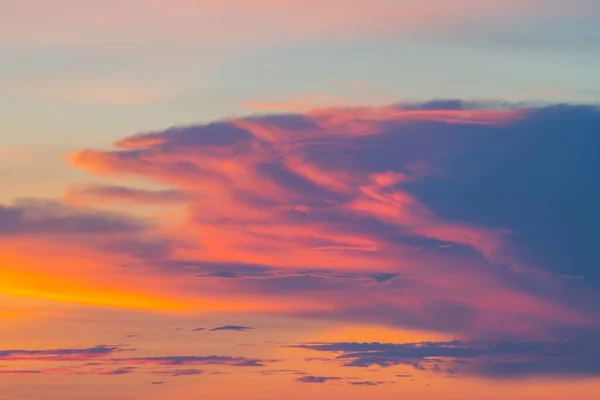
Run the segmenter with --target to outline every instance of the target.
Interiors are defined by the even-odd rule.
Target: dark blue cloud
[[[598,175],[600,168],[600,109],[592,107],[559,105],[536,110],[528,117],[502,129],[498,128],[454,129],[451,141],[452,154],[436,157],[420,156],[445,173],[420,181],[412,182],[406,186],[422,201],[444,217],[457,221],[511,229],[514,233],[509,239],[523,261],[535,264],[561,275],[581,275],[593,281],[596,287],[600,282],[600,254],[596,250],[596,239],[600,230],[600,182]],[[424,140],[443,140],[442,146],[449,142],[434,131],[420,138]]]
[[[104,372],[102,375],[122,375],[134,373],[137,368],[135,367],[122,367],[124,368],[120,368]]]
[[[119,359],[115,361],[132,362],[142,364],[171,365],[224,365],[236,367],[253,367],[264,366],[264,362],[272,362],[276,360],[268,360],[254,359],[242,357],[216,356],[211,355],[213,356],[176,356],[154,357],[131,358],[125,359]]]
[[[0,350],[0,360],[28,359],[39,360],[47,360],[51,361],[63,358],[71,357],[74,358],[91,358],[105,356],[124,351],[130,351],[120,346],[99,345],[94,347],[86,348],[51,349],[37,350],[15,349],[17,350]]]
[[[371,275],[373,279],[377,281],[378,282],[386,282],[399,276],[401,276],[399,274],[391,273],[377,273],[379,274],[375,274]]]
[[[214,332],[215,331],[238,331],[242,332],[255,329],[252,327],[243,326],[231,325],[225,325],[227,326],[222,326],[210,329],[210,331]]]
[[[342,353],[335,358],[344,365],[350,367],[368,367],[372,365],[387,367],[398,365],[408,365],[418,370],[430,370],[434,372],[450,374],[463,373],[502,378],[517,378],[535,375],[563,375],[600,376],[600,343],[595,335],[562,341],[474,341],[430,342],[395,344],[383,343],[352,343],[346,342],[303,344],[295,347],[323,352]],[[401,377],[409,377],[412,375],[402,375]]]
[[[172,151],[180,147],[201,146],[230,146],[253,138],[247,131],[226,122],[217,122],[208,125],[204,125],[200,128],[196,126],[173,127],[160,132],[142,133],[124,140],[117,142],[117,146],[125,148],[132,147],[139,147],[143,148],[148,143],[159,146],[166,151]]]
[[[76,235],[122,233],[135,233],[146,229],[146,225],[139,220],[121,215],[106,212],[83,210],[72,208],[53,201],[33,200],[26,200],[8,206],[0,204],[0,235],[31,234],[44,234],[59,235],[71,234]]]
[[[368,109],[327,110],[306,115],[266,116],[239,119],[207,125],[171,129],[123,140],[119,152],[80,152],[78,164],[168,183],[187,193],[198,193],[198,183],[206,179],[224,189],[213,199],[190,205],[190,232],[200,224],[235,231],[242,239],[227,244],[241,252],[228,263],[170,260],[168,250],[154,254],[139,246],[144,265],[155,265],[182,274],[194,271],[197,277],[216,279],[215,288],[276,301],[280,296],[293,301],[307,295],[315,301],[330,301],[332,310],[292,311],[297,316],[355,321],[458,333],[466,337],[512,338],[517,337],[567,337],[598,326],[598,292],[568,288],[600,283],[599,258],[594,247],[599,226],[599,194],[600,112],[597,107],[559,105],[524,109],[523,105],[503,102],[468,102],[460,100],[437,100],[427,103]],[[272,260],[273,265],[245,265],[239,262],[242,252],[250,259]],[[286,254],[288,241],[300,253],[311,253],[297,262]],[[344,244],[348,236],[373,244],[362,246]],[[402,177],[390,183],[380,183],[381,173]],[[229,161],[233,158],[244,174],[231,174]],[[335,274],[319,268],[330,263]],[[582,277],[578,279],[555,279],[551,276]],[[213,282],[198,282],[199,290]],[[401,108],[416,111],[402,114]]]
[[[135,351],[136,350],[123,346],[100,345],[95,347],[83,348],[49,349],[34,349],[0,350],[0,361],[6,366],[12,363],[42,363],[46,364],[60,363],[60,368],[55,367],[26,370],[8,369],[0,369],[0,374],[50,374],[65,373],[76,376],[92,375],[103,376],[118,376],[132,374],[168,375],[174,377],[207,374],[220,374],[221,372],[212,370],[206,371],[195,367],[200,366],[217,366],[247,368],[254,368],[263,367],[278,360],[214,355],[204,356],[189,355],[183,356],[131,357],[117,357],[122,353]]]
[[[300,382],[301,383],[325,383],[331,381],[335,381],[343,379],[340,377],[331,377],[319,376],[315,376],[309,375],[311,376],[305,376],[297,378],[296,381]]]

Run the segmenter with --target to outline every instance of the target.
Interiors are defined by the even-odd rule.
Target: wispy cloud
[[[72,155],[73,164],[93,172],[117,176],[140,175],[187,196],[186,207],[177,224],[166,228],[182,243],[189,243],[195,232],[204,232],[201,245],[175,247],[167,259],[154,259],[154,266],[171,272],[196,270],[199,278],[222,278],[194,284],[224,302],[223,293],[236,293],[295,310],[295,315],[391,323],[412,327],[478,334],[533,334],[558,326],[580,327],[594,325],[595,317],[583,310],[574,311],[550,289],[556,282],[543,263],[534,266],[523,257],[531,225],[518,220],[523,211],[515,199],[535,204],[548,189],[544,179],[526,179],[521,171],[556,168],[544,151],[529,154],[522,146],[551,136],[559,139],[575,118],[588,121],[562,150],[565,157],[580,157],[582,148],[594,148],[592,126],[598,125],[599,113],[595,107],[555,106],[538,108],[500,101],[474,102],[455,100],[437,100],[419,104],[401,104],[387,107],[327,109],[300,114],[251,117],[140,134],[119,141],[114,151],[85,150]],[[489,194],[475,191],[483,175],[490,182]],[[535,193],[515,196],[525,182],[536,187]],[[476,204],[495,204],[495,210],[477,214]],[[505,191],[492,198],[493,186],[504,184]],[[542,213],[530,212],[527,218],[540,222]],[[545,200],[547,210],[559,205]],[[487,224],[485,215],[499,217]],[[290,305],[280,302],[283,292]],[[548,143],[548,152],[558,150]],[[458,201],[467,190],[470,196]],[[444,201],[456,193],[456,200]],[[586,149],[586,160],[593,162]]]
[[[137,189],[119,186],[88,186],[86,187],[73,187],[65,194],[64,199],[67,203],[77,205],[88,204],[91,202],[116,202],[133,203],[137,205],[147,204],[152,205],[163,205],[173,203],[180,203],[188,199],[183,193],[171,190],[156,190],[154,191],[142,189]]]
[[[120,354],[131,353],[137,350],[124,346],[99,345],[94,347],[86,348],[43,349],[30,350],[28,349],[0,350],[0,359],[5,367],[15,363],[27,362],[32,365],[43,364],[43,368],[33,369],[0,369],[0,374],[57,374],[77,376],[91,375],[104,376],[116,376],[132,374],[144,374],[165,375],[174,377],[207,374],[215,374],[217,371],[194,368],[182,368],[182,366],[189,366],[247,368],[263,367],[278,360],[213,355],[205,356],[188,355],[184,356],[134,357],[119,357]]]
[[[457,100],[437,100],[425,103],[321,110],[300,114],[255,116],[139,134],[116,142],[114,151],[82,150],[70,158],[76,166],[117,179],[136,176],[167,187],[155,192],[120,186],[84,188],[79,195],[91,196],[88,204],[27,203],[5,206],[0,210],[1,257],[20,267],[0,272],[7,293],[67,301],[154,310],[266,311],[288,316],[378,324],[455,333],[469,338],[552,335],[596,329],[599,317],[590,303],[596,294],[568,287],[586,281],[558,279],[557,275],[593,277],[592,225],[583,232],[569,221],[583,211],[590,217],[598,213],[590,187],[597,164],[595,131],[600,123],[600,113],[596,107],[559,105],[539,108],[504,102],[473,102]],[[136,211],[137,217],[98,211],[109,200],[149,201],[154,207]],[[246,331],[249,326],[212,327],[215,331]],[[63,255],[60,267],[48,261]],[[119,276],[119,292],[113,288],[114,276]],[[56,231],[71,237],[67,243]]]
[[[332,381],[337,381],[342,379],[344,378],[338,377],[317,376],[313,376],[311,375],[309,376],[305,376],[297,378],[296,381],[302,383],[315,383],[319,384],[326,383]]]
[[[351,381],[347,383],[351,384],[349,385],[360,386],[377,386],[385,384],[393,383],[395,382],[387,381]]]
[[[593,335],[568,341],[545,342],[541,341],[500,341],[496,342],[484,341],[465,342],[459,341],[392,344],[388,343],[345,343],[303,344],[294,347],[324,352],[343,353],[335,358],[345,366],[356,367],[408,365],[418,370],[425,370],[452,375],[461,373],[481,375],[499,378],[515,378],[536,375],[568,375],[597,376],[600,372],[600,364],[597,360],[597,355],[600,351],[598,344]],[[399,375],[401,379],[412,375]]]
[[[253,327],[241,326],[231,325],[228,325],[224,326],[216,327],[209,330],[213,332],[216,331],[240,331],[242,332],[255,329]]]
[[[0,350],[0,359],[4,360],[17,361],[31,360],[36,361],[84,360],[88,360],[96,358],[109,356],[119,352],[129,350],[119,346],[114,346],[100,345],[95,347],[75,349],[54,349],[32,350],[19,349],[13,350]]]

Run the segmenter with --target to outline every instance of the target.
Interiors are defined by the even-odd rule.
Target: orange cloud
[[[242,118],[203,126],[175,128],[166,131],[141,134],[119,141],[115,151],[85,150],[72,155],[73,165],[101,174],[140,176],[186,195],[185,207],[176,220],[165,222],[159,231],[182,245],[173,246],[166,260],[152,260],[159,264],[187,266],[181,274],[201,273],[199,281],[180,281],[173,284],[192,299],[200,295],[222,300],[223,293],[234,293],[257,302],[254,309],[315,316],[337,314],[341,319],[356,316],[377,324],[381,320],[369,310],[374,303],[389,318],[396,318],[414,328],[443,329],[480,334],[533,334],[555,323],[581,327],[595,322],[588,313],[575,311],[555,300],[526,293],[512,283],[518,273],[549,283],[546,275],[513,257],[506,240],[511,231],[444,219],[409,190],[409,185],[445,174],[436,163],[457,151],[456,132],[488,134],[506,130],[526,119],[535,111],[451,102],[434,102],[422,105],[315,110],[304,114]],[[227,301],[234,308],[243,303]],[[499,301],[509,296],[514,302]],[[529,323],[533,317],[539,325]]]
[[[76,204],[83,205],[90,202],[100,201],[104,202],[108,201],[121,202],[152,205],[162,205],[182,203],[185,199],[185,195],[177,191],[163,190],[154,190],[136,189],[119,186],[82,186],[70,188],[65,194],[64,197],[65,202],[76,205]]]
[[[522,261],[512,245],[512,231],[501,225],[446,217],[422,197],[417,185],[443,185],[454,177],[448,160],[463,160],[468,152],[494,146],[509,150],[514,137],[530,134],[532,121],[548,123],[539,110],[444,101],[415,105],[314,110],[303,114],[257,116],[138,134],[118,141],[112,151],[82,150],[69,157],[73,165],[101,175],[142,178],[167,189],[150,191],[119,186],[75,188],[65,196],[66,202],[77,205],[26,203],[0,207],[1,279],[0,290],[15,295],[110,307],[169,312],[257,312],[299,317],[335,319],[369,325],[390,325],[416,331],[439,331],[458,336],[551,335],[554,328],[585,329],[598,323],[598,317],[586,307],[573,307],[569,292],[542,269]],[[136,218],[98,211],[114,201],[154,206],[135,210]]]

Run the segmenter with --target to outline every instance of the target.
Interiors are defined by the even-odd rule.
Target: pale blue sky
[[[134,40],[128,36],[119,42],[106,26],[106,40],[78,43],[75,37],[53,38],[46,42],[19,40],[17,33],[0,38],[0,143],[5,153],[15,149],[44,147],[48,161],[41,174],[67,173],[60,155],[84,147],[106,147],[118,139],[138,132],[258,112],[289,111],[249,108],[243,103],[301,103],[303,107],[370,105],[438,98],[485,98],[530,101],[596,103],[600,98],[600,28],[598,13],[585,14],[598,8],[594,2],[573,2],[574,15],[535,14],[489,15],[485,18],[465,18],[462,24],[440,29],[425,26],[420,29],[350,34],[297,37],[284,35],[278,40],[231,40],[224,42],[167,40],[151,41]],[[21,161],[13,157],[0,162],[0,174],[5,180],[12,181]],[[567,7],[567,2],[556,1],[547,5]],[[44,25],[33,30],[44,32]]]

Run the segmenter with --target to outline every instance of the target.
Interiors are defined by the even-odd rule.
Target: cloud
[[[72,376],[86,376],[90,375],[107,377],[134,374],[164,375],[173,377],[188,376],[194,376],[204,374],[219,374],[219,371],[198,369],[193,366],[218,366],[228,368],[255,368],[262,367],[280,360],[211,355],[207,356],[186,355],[182,356],[133,357],[119,357],[120,353],[133,352],[137,350],[123,346],[99,345],[94,347],[86,348],[0,350],[0,360],[5,368],[12,363],[19,365],[25,361],[33,366],[39,363],[43,364],[44,368],[18,369],[0,369],[0,374],[8,375],[41,374],[56,374]]]
[[[119,186],[86,186],[72,188],[65,194],[64,198],[67,203],[74,204],[83,204],[91,202],[104,202],[108,201],[132,203],[138,204],[161,205],[172,203],[180,203],[186,200],[186,196],[181,192],[170,190],[155,190],[155,191],[139,189],[135,189]]]
[[[173,377],[186,376],[193,376],[200,375],[206,373],[206,371],[197,369],[173,369],[171,370],[155,371],[151,372],[154,374],[163,375],[169,375]]]
[[[239,331],[243,332],[255,329],[252,327],[241,326],[229,325],[225,325],[227,326],[222,326],[210,329],[210,331]]]
[[[124,367],[113,369],[109,368],[93,367],[93,365],[100,364],[102,363],[87,363],[84,365],[72,365],[68,366],[54,367],[32,370],[0,370],[0,374],[13,375],[45,374],[55,374],[71,376],[116,376],[132,374],[132,373],[139,372],[137,367]],[[64,363],[78,361],[73,359],[65,359],[63,360],[54,360]]]
[[[519,378],[538,375],[565,375],[598,376],[600,372],[600,363],[597,359],[600,349],[597,341],[593,335],[570,340],[556,341],[501,341],[495,342],[482,340],[470,342],[459,341],[445,342],[429,342],[396,344],[382,343],[331,343],[298,345],[294,347],[324,352],[342,353],[335,358],[344,365],[351,367],[368,367],[374,365],[385,367],[397,365],[409,365],[418,370],[426,370],[453,375],[459,373],[471,374],[499,378]],[[409,377],[412,375],[397,375],[397,377]]]
[[[358,106],[365,103],[380,102],[385,96],[372,88],[364,86],[360,88],[369,95],[369,98],[363,94],[362,102],[354,98],[354,100],[325,93],[310,93],[293,97],[288,99],[275,101],[259,101],[241,102],[239,103],[242,107],[259,112],[285,112],[289,113],[296,112],[305,112],[319,108],[326,108],[335,106],[339,107]]]
[[[380,381],[351,381],[347,383],[351,384],[349,385],[360,386],[379,386],[379,385],[392,383],[394,382]]]
[[[277,360],[269,360],[251,359],[243,357],[213,356],[170,356],[166,357],[151,357],[133,358],[121,359],[118,361],[135,364],[164,365],[171,365],[175,366],[184,365],[222,365],[236,367],[253,367],[264,366],[266,362],[274,362]]]
[[[343,379],[344,378],[339,377],[335,377],[315,376],[310,375],[308,376],[303,376],[296,379],[297,382],[304,383],[326,383],[330,381],[335,381]]]
[[[597,377],[600,373],[597,339],[600,323],[596,242],[599,195],[597,180],[600,118],[599,107],[563,105],[543,106],[439,99],[426,103],[367,108],[324,109],[301,114],[253,116],[138,134],[118,141],[112,150],[81,150],[70,157],[74,166],[115,179],[141,178],[166,189],[154,192],[121,186],[85,187],[70,193],[72,203],[22,202],[0,208],[0,290],[5,293],[79,303],[167,312],[178,310],[268,314],[272,316],[440,332],[461,340],[416,343],[346,342],[306,343],[296,347],[312,354],[328,356],[327,365],[362,368],[403,366],[440,375],[509,379],[545,376]],[[208,368],[294,376],[299,383],[332,383],[369,387],[389,382],[339,376],[302,375],[302,371],[270,370],[267,366],[280,360],[251,356],[182,354],[124,354],[126,348],[107,345],[80,349],[0,350],[0,359],[8,371],[40,371],[54,374],[111,376],[142,374],[177,377],[216,373]],[[137,217],[99,211],[108,200],[153,205],[136,211]],[[197,330],[247,332],[251,326],[225,325]],[[8,364],[27,361],[27,368]],[[67,363],[55,369],[49,362]]]
[[[155,231],[152,222],[125,214],[98,210],[89,204],[85,207],[72,207],[56,201],[40,200],[21,200],[9,205],[0,205],[0,253],[4,262],[0,272],[0,289],[4,294],[49,299],[60,301],[116,307],[151,308],[181,308],[177,301],[167,300],[164,295],[141,290],[146,293],[130,293],[127,286],[154,279],[149,275],[142,277],[121,267],[136,261],[160,259],[170,252],[170,242]],[[113,274],[119,275],[120,285],[114,284]]]
[[[90,234],[109,234],[138,232],[146,228],[138,219],[112,213],[74,209],[56,202],[37,200],[23,200],[11,205],[0,205],[0,235],[35,234],[55,235],[60,234],[66,235],[71,234],[83,235]]]
[[[84,150],[72,155],[72,164],[98,174],[118,177],[137,176],[165,186],[185,198],[177,220],[162,227],[166,235],[177,239],[167,253],[143,258],[143,264],[174,278],[172,291],[193,299],[200,293],[224,304],[258,311],[277,305],[277,312],[303,317],[333,319],[455,332],[472,337],[533,336],[598,327],[598,314],[591,305],[598,294],[591,290],[576,291],[568,287],[586,279],[567,281],[555,277],[574,267],[578,276],[590,276],[596,255],[590,243],[595,228],[593,216],[579,224],[583,210],[590,217],[598,213],[592,205],[598,198],[591,175],[598,167],[595,152],[599,147],[594,130],[600,125],[600,112],[593,106],[537,106],[495,101],[436,100],[419,104],[325,109],[300,114],[255,116],[139,134],[120,140],[112,151]],[[549,215],[560,215],[560,228]],[[189,281],[190,274],[202,279]],[[231,293],[239,297],[234,304]]]
[[[399,274],[389,273],[379,273],[372,275],[372,278],[378,282],[386,282],[399,276]]]
[[[124,368],[120,368],[107,371],[100,374],[101,375],[110,375],[108,376],[115,375],[124,375],[132,373],[138,368],[135,367],[122,367]]]
[[[120,346],[114,346],[101,345],[88,348],[33,350],[24,350],[20,349],[14,350],[0,350],[0,360],[7,361],[59,361],[68,360],[77,361],[86,360],[104,357],[128,350]]]
[[[118,141],[113,150],[81,150],[70,157],[75,166],[115,179],[140,178],[166,188],[155,192],[120,185],[76,188],[77,196],[91,196],[85,205],[50,202],[17,203],[0,208],[0,255],[7,266],[0,270],[0,289],[10,294],[97,305],[158,311],[266,312],[291,317],[341,321],[446,332],[468,339],[561,337],[598,329],[598,292],[594,289],[596,253],[593,244],[599,192],[595,189],[600,111],[594,106],[526,106],[499,101],[437,100],[420,104],[325,109],[298,114],[252,116],[138,134]],[[131,199],[154,207],[135,209],[137,217],[95,210],[116,199]],[[563,279],[556,276],[579,276],[583,279]]]
[[[256,373],[267,376],[272,375],[282,374],[303,375],[309,375],[306,373],[298,370],[292,369],[279,369],[275,370],[267,370],[257,371]]]
[[[0,370],[0,375],[20,375],[39,374],[43,372],[44,371],[38,370]]]

